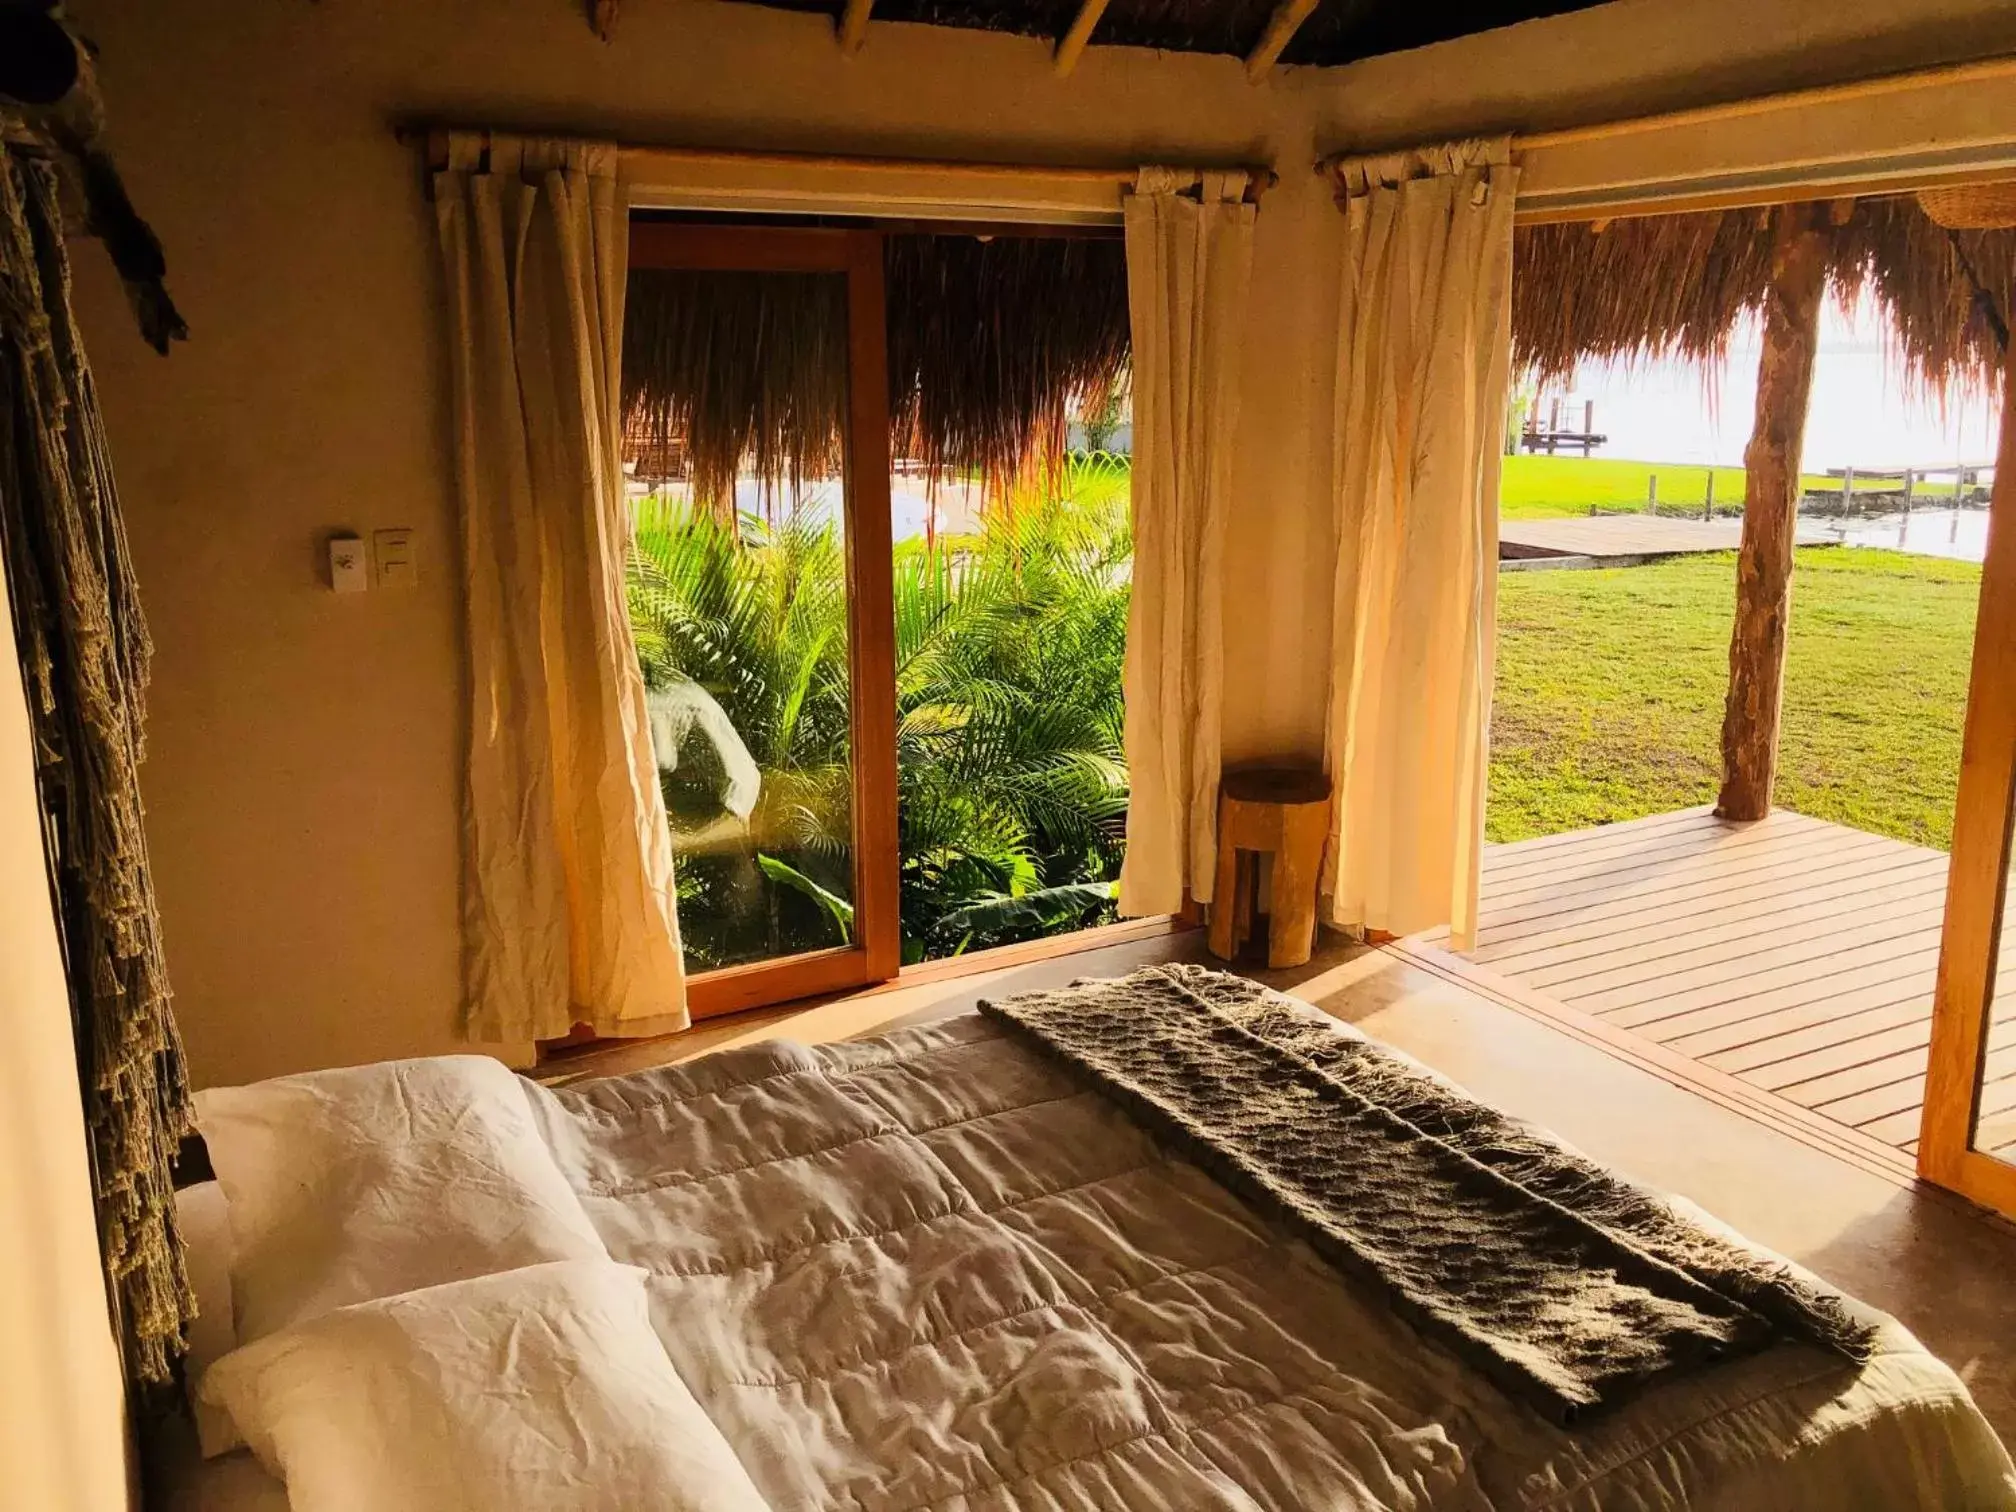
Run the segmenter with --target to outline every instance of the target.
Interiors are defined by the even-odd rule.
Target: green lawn
[[[1650,476],[1657,473],[1661,506],[1686,506],[1698,509],[1704,501],[1707,475],[1714,471],[1717,509],[1734,514],[1740,507],[1744,493],[1743,469],[1609,459],[1524,454],[1505,458],[1501,486],[1501,512],[1504,518],[1543,518],[1590,514],[1593,508],[1618,511],[1644,507]],[[1802,481],[1808,490],[1839,490],[1840,481],[1820,475],[1807,475]],[[1952,494],[1951,481],[1941,484],[1920,484],[1924,495]]]
[[[1725,553],[1628,568],[1507,573],[1500,577],[1498,658],[1487,832],[1494,841],[1519,839],[1712,802],[1719,782],[1719,740],[1734,592],[1734,554]],[[1980,566],[1877,550],[1805,547],[1798,552],[1777,801],[1798,812],[1926,845],[1948,845]]]

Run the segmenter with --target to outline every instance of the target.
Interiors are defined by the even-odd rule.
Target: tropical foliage
[[[1074,457],[1042,484],[1024,484],[990,506],[977,533],[898,542],[894,560],[902,930],[906,961],[1082,926],[1111,914],[1127,801],[1121,683],[1131,555],[1124,459]],[[629,590],[640,660],[651,687],[689,678],[719,702],[764,773],[761,795],[745,825],[721,810],[721,770],[705,750],[684,749],[664,788],[681,847],[678,900],[689,965],[700,968],[845,943],[853,931],[845,549],[830,502],[773,521],[745,514],[733,533],[708,513],[662,495],[640,502]]]

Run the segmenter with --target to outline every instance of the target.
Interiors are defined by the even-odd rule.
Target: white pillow
[[[651,1327],[642,1270],[608,1261],[547,1264],[341,1308],[242,1348],[211,1367],[202,1395],[228,1410],[263,1463],[286,1481],[291,1512],[768,1512],[733,1450],[678,1376]]]
[[[487,1056],[452,1056],[315,1072],[196,1094],[197,1122],[228,1202],[237,1339],[242,1345],[338,1306],[551,1260],[607,1257],[607,1251],[536,1129],[519,1078]]]
[[[186,1187],[175,1194],[177,1227],[185,1247],[187,1277],[197,1303],[197,1316],[190,1329],[184,1368],[200,1451],[204,1458],[215,1457],[243,1444],[227,1416],[202,1401],[196,1388],[212,1363],[238,1347],[233,1318],[230,1233],[227,1201],[220,1184],[213,1180]]]

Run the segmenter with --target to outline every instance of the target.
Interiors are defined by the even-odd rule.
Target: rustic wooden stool
[[[1232,960],[1251,935],[1259,882],[1259,852],[1273,855],[1267,963],[1271,969],[1305,964],[1313,952],[1318,888],[1330,813],[1331,782],[1318,767],[1269,763],[1232,767],[1223,772],[1220,789],[1216,873],[1207,948],[1219,959]]]

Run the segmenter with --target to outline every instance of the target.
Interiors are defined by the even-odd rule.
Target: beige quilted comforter
[[[1186,1164],[1165,1157],[1118,1113],[975,1015],[872,1039],[816,1048],[773,1042],[670,1068],[534,1095],[552,1145],[615,1257],[652,1271],[657,1324],[673,1359],[778,1512],[1060,1512],[1063,1508],[1311,1512],[1350,1509],[1756,1509],[1760,1512],[2016,1509],[2016,1472],[1954,1375],[1893,1323],[1866,1367],[1791,1345],[1656,1390],[1619,1414],[1572,1433],[1551,1427],[1416,1336],[1308,1251]]]

